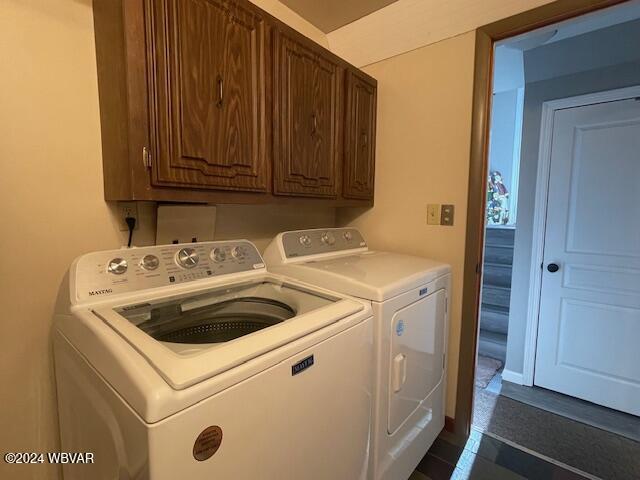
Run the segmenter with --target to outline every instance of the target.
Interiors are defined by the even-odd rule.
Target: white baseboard
[[[524,377],[522,373],[515,372],[507,369],[505,368],[502,373],[502,378],[505,382],[506,381],[520,385],[524,385]]]

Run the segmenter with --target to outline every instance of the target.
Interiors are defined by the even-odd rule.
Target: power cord
[[[127,217],[126,216],[125,221],[128,227],[129,233],[127,248],[131,247],[132,241],[133,232],[136,224],[136,218],[132,217]]]

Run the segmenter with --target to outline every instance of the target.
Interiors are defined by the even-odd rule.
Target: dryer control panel
[[[70,274],[72,303],[109,295],[136,291],[242,272],[266,269],[263,260],[257,249],[251,242],[244,240],[208,242],[156,246],[115,250],[90,253],[79,257],[74,264]]]
[[[316,229],[284,232],[281,237],[282,248],[287,259],[302,257],[313,255],[338,252],[356,249],[366,248],[367,244],[362,235],[356,228],[329,228],[327,229]]]

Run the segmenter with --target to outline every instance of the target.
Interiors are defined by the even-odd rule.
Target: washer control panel
[[[91,253],[80,257],[71,273],[74,302],[107,296],[114,294],[130,292],[235,273],[265,269],[264,262],[256,247],[250,241],[240,240],[145,247]]]
[[[282,245],[286,258],[294,258],[325,253],[330,253],[363,248],[367,247],[366,242],[360,232],[354,228],[330,228],[328,229],[320,229],[297,231],[284,232],[281,237]]]

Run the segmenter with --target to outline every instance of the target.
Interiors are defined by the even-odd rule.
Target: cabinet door
[[[277,32],[275,36],[274,115],[274,194],[319,197],[335,197],[337,193],[339,163],[341,154],[342,90],[343,69],[329,54],[294,34]]]
[[[151,71],[151,116],[153,151],[152,182],[156,185],[251,191],[267,191],[269,183],[269,168],[266,124],[265,39],[265,20],[248,3],[231,0],[148,0]]]
[[[343,187],[343,196],[347,198],[362,199],[372,199],[374,194],[375,140],[376,108],[376,85],[366,78],[350,70],[347,74],[347,101],[345,127],[345,149]]]

